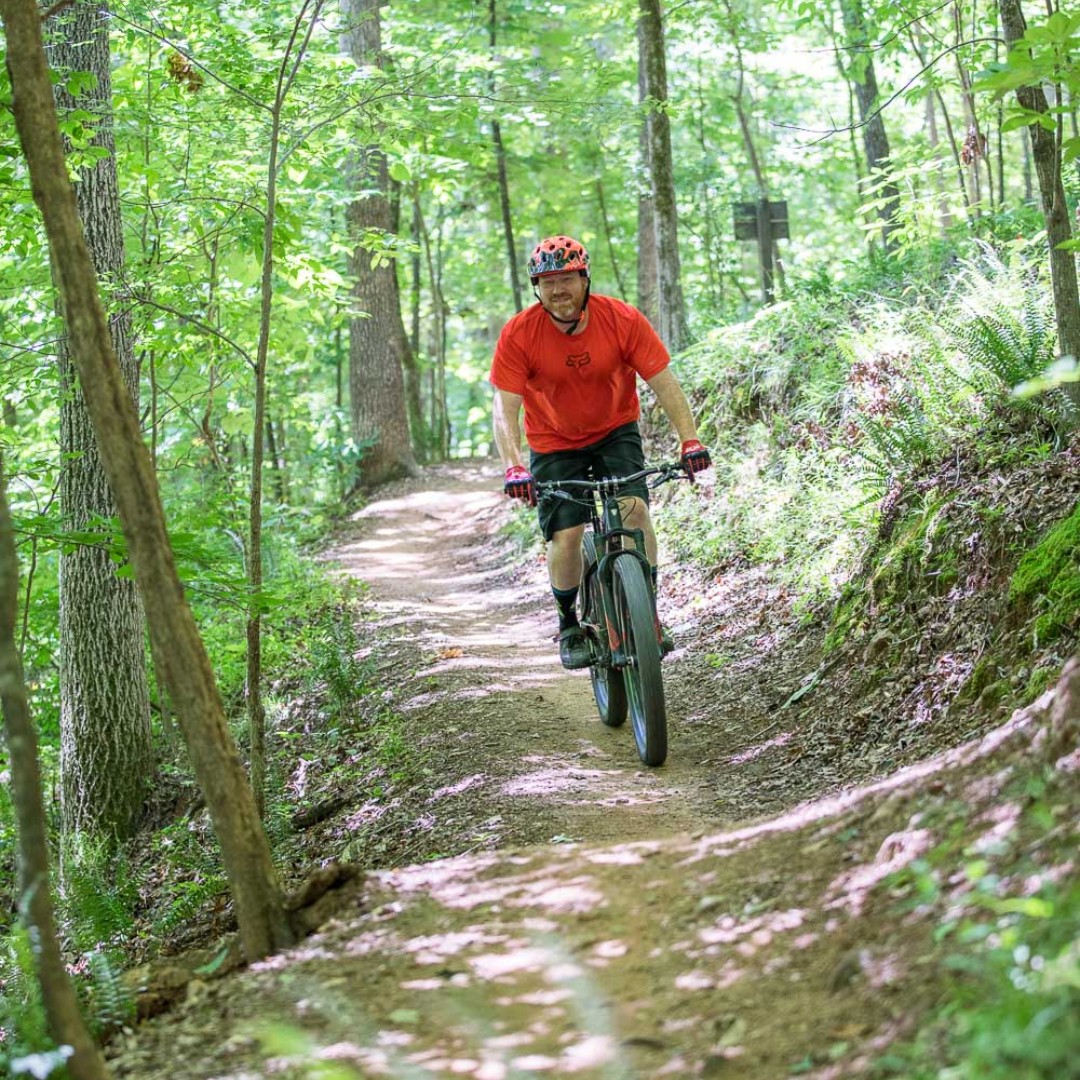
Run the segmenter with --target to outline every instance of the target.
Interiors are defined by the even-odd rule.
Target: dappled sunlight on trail
[[[821,670],[791,662],[780,680],[730,681],[732,672],[766,673],[791,644],[756,597],[735,597],[731,622],[704,628],[686,652],[667,661],[673,691],[673,754],[662,770],[642,767],[629,730],[599,723],[586,673],[565,673],[558,660],[543,566],[509,567],[497,524],[506,517],[496,471],[452,466],[437,474],[442,489],[407,490],[366,507],[334,556],[345,572],[367,583],[365,605],[376,633],[363,660],[382,675],[377,701],[418,747],[408,765],[421,778],[406,795],[380,787],[399,762],[388,754],[376,789],[360,793],[326,825],[326,844],[368,844],[405,804],[400,850],[349,879],[315,933],[296,948],[237,972],[221,1002],[237,1034],[222,1046],[191,1035],[171,1080],[259,1080],[273,1076],[501,1080],[537,1077],[627,1080],[716,1076],[752,1080],[801,1075],[830,1080],[868,1075],[876,1056],[913,1025],[941,988],[928,966],[935,889],[953,921],[974,904],[975,882],[962,870],[927,887],[931,852],[959,830],[992,881],[998,859],[1023,827],[1022,804],[1007,791],[1013,767],[996,754],[1029,752],[1039,704],[977,739],[846,789],[828,777],[793,797],[785,775],[804,757],[806,726],[789,702],[812,694]],[[1068,868],[1048,866],[1015,877],[1015,890],[1025,895]],[[708,814],[737,783],[747,792],[738,815]],[[153,1029],[162,1061],[174,1056],[175,1029],[165,1022]],[[767,814],[769,784],[783,791]],[[749,707],[737,694],[748,686],[755,697]]]
[[[723,1075],[760,1078],[783,1076],[823,1040],[850,1069],[799,1070],[825,1080],[861,1075],[877,1053],[910,1027],[914,1014],[896,1006],[898,990],[919,996],[910,940],[921,940],[911,919],[890,919],[889,882],[940,837],[926,821],[920,783],[928,771],[947,777],[950,785],[967,784],[962,770],[978,763],[1005,739],[1027,737],[1020,716],[1001,730],[890,779],[768,820],[699,838],[655,839],[596,846],[570,845],[463,856],[371,875],[355,911],[343,912],[299,948],[254,966],[244,976],[258,1002],[257,1013],[245,994],[232,998],[240,1016],[252,1008],[249,1028],[263,1045],[281,1045],[266,1033],[289,1031],[291,1049],[266,1060],[267,1074],[313,1062],[340,1062],[365,1077],[510,1079],[524,1075],[611,1078]],[[993,813],[998,789],[974,778],[967,789],[981,800],[975,815],[1002,830],[1013,816]],[[219,1080],[239,1080],[247,1073],[220,1070]],[[601,770],[577,770],[589,781]]]

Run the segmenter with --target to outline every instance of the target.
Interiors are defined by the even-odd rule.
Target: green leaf
[[[220,969],[229,955],[229,948],[224,946],[213,959],[204,965],[195,969],[195,974],[206,975],[212,975]]]
[[[407,183],[411,178],[411,173],[407,166],[401,162],[394,162],[389,167],[389,174],[392,179],[399,183]]]

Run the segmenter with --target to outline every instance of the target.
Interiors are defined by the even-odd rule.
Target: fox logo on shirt
[[[581,368],[591,363],[591,357],[589,352],[578,354],[571,354],[567,356],[566,365],[575,368]]]

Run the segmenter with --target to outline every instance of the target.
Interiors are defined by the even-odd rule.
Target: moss
[[[1034,628],[1038,641],[1048,641],[1073,627],[1080,612],[1080,504],[1070,516],[1051,528],[1039,542],[1021,558],[1009,587],[1009,598],[1014,604],[1031,606],[1039,611]]]
[[[984,690],[994,681],[998,673],[998,664],[996,660],[989,657],[983,657],[975,665],[971,673],[956,695],[956,702],[961,703],[970,703],[976,701]]]
[[[1049,667],[1038,667],[1033,670],[1020,694],[1020,705],[1025,706],[1029,705],[1040,697],[1056,680],[1060,673],[1060,664]]]
[[[850,586],[835,608],[829,629],[823,645],[823,654],[827,656],[844,644],[851,634],[860,629],[865,619],[868,595],[862,590]]]

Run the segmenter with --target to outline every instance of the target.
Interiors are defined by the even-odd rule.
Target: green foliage
[[[943,313],[939,323],[945,342],[980,374],[1009,390],[1045,372],[1056,360],[1056,334],[1053,309],[1047,302],[1048,283],[1037,267],[1016,254],[1007,262],[991,248],[984,246],[978,259],[968,261],[953,286],[960,301]]]
[[[1070,100],[1080,89],[1080,66],[1076,59],[1080,45],[1080,14],[1055,11],[1043,22],[1032,21],[1027,27],[1024,36],[1010,51],[1004,63],[994,62],[976,83],[976,89],[990,93],[998,101],[1023,88],[1050,85],[1068,88]],[[1069,110],[1062,104],[1052,105],[1045,113],[1032,110],[1011,101],[1002,121],[1002,131],[1007,132],[1035,124],[1057,135],[1059,118]],[[1074,135],[1062,142],[1062,163],[1067,164],[1080,156],[1080,138]]]
[[[1054,1080],[1075,1075],[1080,1039],[1075,1020],[1080,1003],[1080,889],[1058,867],[1072,857],[1075,837],[1058,777],[1033,774],[1016,786],[1026,786],[1021,824],[1028,850],[1038,851],[1039,866],[1007,842],[956,851],[957,840],[947,841],[890,880],[891,895],[906,895],[910,906],[940,905],[944,910],[935,937],[944,950],[943,966],[953,974],[946,1000],[911,1043],[896,1045],[876,1063],[875,1075],[913,1080]],[[967,888],[942,889],[946,876],[952,886],[964,881]]]
[[[335,719],[347,715],[371,681],[370,666],[358,658],[361,647],[354,620],[360,616],[354,605],[331,605],[315,613],[304,636],[308,652],[309,664],[306,675],[309,687],[320,692]]]
[[[1056,525],[1031,549],[1022,557],[1009,586],[1009,599],[1037,612],[1034,629],[1037,640],[1044,643],[1074,628],[1080,608],[1080,505],[1070,515]]]
[[[163,937],[189,923],[215,900],[227,892],[227,886],[216,847],[207,843],[207,833],[193,821],[177,821],[154,835],[154,856],[160,868],[155,897],[155,909],[149,913],[155,937]]]
[[[81,953],[89,953],[102,948],[113,949],[123,945],[134,926],[134,913],[139,897],[139,884],[125,854],[104,842],[80,836],[68,844],[63,861],[63,882],[58,898],[58,914],[71,947]]]
[[[500,529],[500,535],[507,539],[516,555],[520,557],[535,549],[542,540],[538,527],[535,512],[526,508],[521,503],[515,503],[513,513],[509,515]]]
[[[10,929],[0,940],[0,991],[0,1066],[10,1069],[13,1060],[28,1054],[47,1051],[54,1045],[48,1034],[46,1018],[34,967],[32,945],[29,932],[23,925],[19,924]]]
[[[931,541],[939,521],[923,500],[907,497],[950,461],[996,464],[1044,455],[1070,421],[1071,408],[1060,391],[1018,407],[1012,388],[1052,363],[1055,345],[1052,306],[1037,249],[1012,242],[1001,252],[979,241],[948,277],[911,281],[906,304],[865,292],[866,276],[853,292],[815,277],[791,289],[787,299],[744,323],[714,331],[680,360],[717,463],[718,497],[704,504],[682,492],[662,524],[678,554],[714,565],[744,562],[769,564],[802,589],[807,600],[835,593],[871,541],[880,499],[903,506],[901,516],[914,514],[889,541],[876,581],[906,587],[907,574],[931,575],[937,589],[948,589],[957,569],[946,564],[951,543]],[[859,622],[854,599],[829,634],[832,648]]]
[[[95,949],[87,955],[89,977],[87,1014],[90,1018],[92,1030],[100,1037],[129,1025],[135,1018],[136,1006],[133,994],[123,980],[123,958],[121,953]]]

